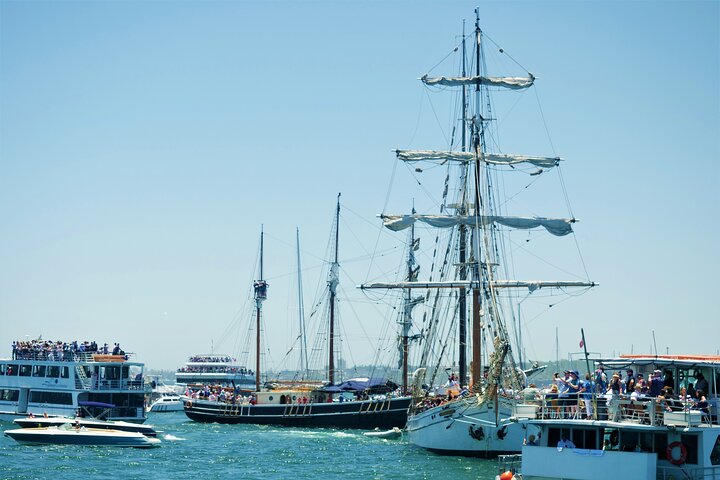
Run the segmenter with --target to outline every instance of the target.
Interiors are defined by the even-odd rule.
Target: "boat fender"
[[[675,465],[681,465],[685,463],[687,456],[687,448],[680,442],[676,441],[668,445],[666,451],[666,457],[669,462]],[[676,452],[676,449],[679,449],[679,456],[675,458],[674,452]]]

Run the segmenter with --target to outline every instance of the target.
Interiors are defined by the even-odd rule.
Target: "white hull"
[[[537,434],[538,428],[521,421],[510,420],[513,413],[511,404],[500,403],[497,426],[494,405],[479,404],[473,400],[460,400],[441,405],[409,417],[406,429],[411,443],[420,447],[442,454],[472,456],[494,456],[499,454],[520,453],[524,440],[528,434]]]
[[[179,396],[177,399],[173,398],[172,400],[164,399],[160,399],[153,403],[148,409],[149,412],[157,413],[174,412],[178,412],[183,411],[183,405]]]
[[[79,428],[64,425],[59,427],[23,428],[5,431],[5,435],[10,437],[22,444],[29,445],[54,444],[67,445],[102,446],[132,447],[141,448],[155,447],[161,443],[158,439],[147,437],[140,433],[112,430],[87,428],[83,427]]]

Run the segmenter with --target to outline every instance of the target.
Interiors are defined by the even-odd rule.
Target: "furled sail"
[[[447,215],[415,215],[381,215],[385,227],[394,231],[398,231],[408,228],[418,221],[440,228],[448,228],[463,224],[471,226],[479,225],[484,226],[494,223],[513,228],[522,229],[529,229],[543,227],[550,233],[557,236],[563,236],[572,232],[572,225],[576,219],[554,219],[539,217],[516,217],[481,215],[477,216]]]
[[[420,79],[427,85],[458,86],[467,85],[478,85],[504,87],[511,89],[524,89],[533,85],[535,78],[531,73],[529,77],[486,77],[480,76],[458,77],[429,77],[425,75]]]
[[[410,163],[423,161],[436,162],[444,162],[451,161],[463,163],[473,161],[475,157],[473,152],[459,152],[427,150],[396,150],[397,159]],[[480,156],[482,161],[488,164],[499,165],[512,165],[520,163],[528,163],[541,168],[550,168],[558,165],[562,159],[558,157],[547,157],[516,155],[503,154],[481,153]]]

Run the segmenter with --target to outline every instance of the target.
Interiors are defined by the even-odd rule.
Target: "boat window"
[[[577,448],[590,449],[597,449],[600,447],[597,443],[597,431],[594,429],[574,429],[572,433],[572,437],[571,439]]]
[[[5,374],[5,370],[6,366],[5,364],[0,364],[0,375],[4,375]]]
[[[603,441],[603,450],[619,450],[619,430],[612,428],[607,428],[604,430]]]
[[[43,377],[45,376],[46,366],[44,365],[36,365],[33,367],[33,371],[32,376],[39,377]]]
[[[19,390],[4,389],[0,389],[0,399],[7,401],[18,401],[19,397]]]
[[[64,392],[53,392],[35,391],[31,391],[30,394],[29,402],[34,403],[49,404],[53,404],[72,405],[72,394]]]
[[[32,372],[32,366],[30,365],[20,365],[19,374],[21,376],[30,376]]]
[[[63,365],[61,373],[61,378],[69,378],[69,367]]]
[[[658,460],[666,460],[666,449],[668,445],[667,433],[664,432],[660,433],[656,433],[654,436],[654,447],[657,454]]]
[[[18,374],[18,365],[14,364],[8,364],[7,367],[6,371],[6,375],[11,376],[17,376]]]
[[[60,376],[60,367],[55,365],[49,365],[47,369],[46,376],[52,378],[56,378]]]
[[[698,464],[698,435],[681,435],[681,443],[684,444],[687,450],[687,454],[686,463],[693,464]]]
[[[716,439],[716,441],[710,455],[711,464],[714,465],[720,465],[720,434]]]
[[[638,431],[627,430],[623,430],[620,441],[620,450],[623,451],[630,452],[635,451],[636,447],[640,446],[640,437]]]
[[[548,428],[548,441],[547,445],[551,447],[556,446],[561,439],[563,435],[562,429],[558,428]]]
[[[640,450],[644,452],[655,452],[654,445],[654,436],[652,432],[641,432],[639,435],[639,440]]]

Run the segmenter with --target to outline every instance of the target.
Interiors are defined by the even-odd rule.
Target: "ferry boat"
[[[720,381],[720,356],[684,355],[628,355],[617,358],[597,361],[607,369],[622,371],[628,369],[647,375],[662,375],[664,384],[677,392],[694,388],[706,387],[704,405],[700,405],[688,397],[665,396],[630,398],[622,395],[599,399],[600,415],[595,415],[596,419],[583,419],[576,415],[567,415],[558,418],[557,412],[545,404],[539,414],[539,419],[529,420],[529,424],[539,429],[540,433],[522,448],[521,472],[515,472],[515,477],[527,479],[562,478],[585,480],[605,478],[610,472],[620,473],[623,478],[664,479],[674,478],[701,479],[720,479],[720,425],[717,414],[718,388]]]
[[[228,386],[249,392],[255,390],[255,383],[254,372],[241,365],[230,355],[220,354],[198,354],[190,357],[184,366],[178,369],[176,373],[176,383],[190,385],[213,385]]]
[[[0,359],[0,420],[10,421],[33,414],[39,417],[45,415],[74,417],[79,411],[88,416],[139,423],[146,422],[144,403],[143,363],[128,360],[129,354],[108,354],[76,350],[70,346],[78,343],[42,342],[43,348],[13,349],[13,356],[9,359]]]

